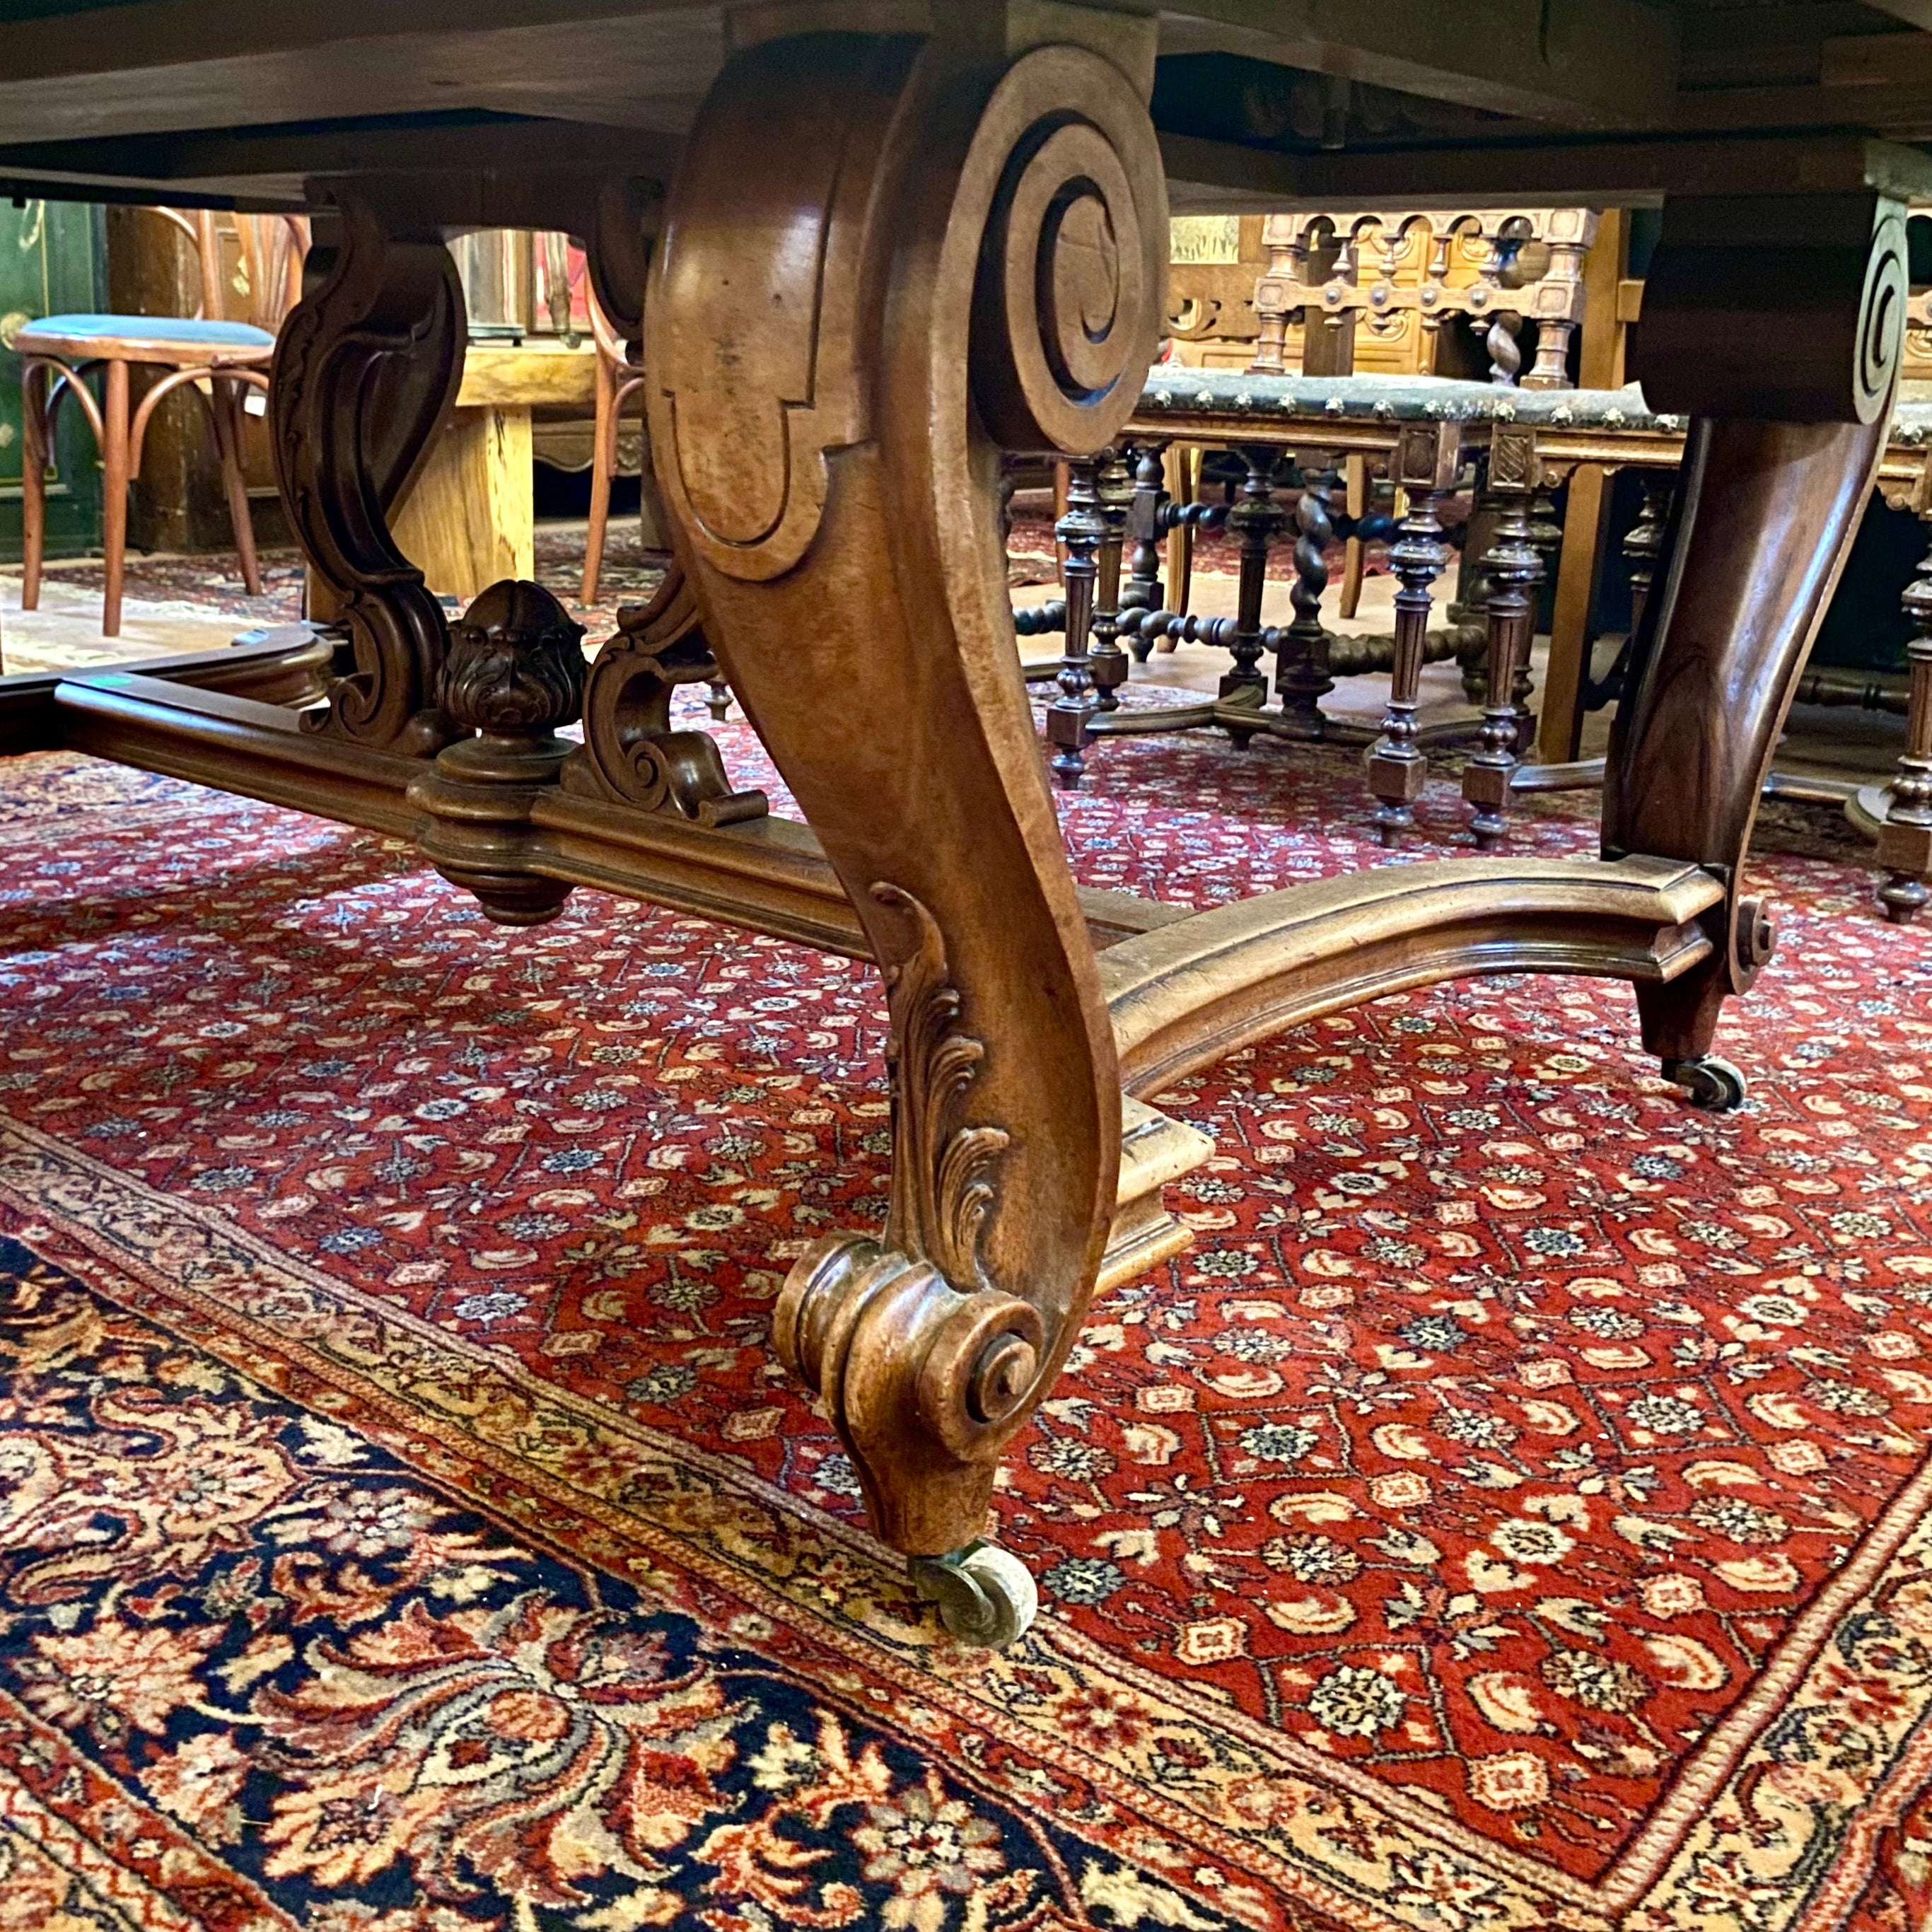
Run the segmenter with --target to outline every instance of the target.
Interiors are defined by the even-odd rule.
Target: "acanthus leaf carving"
[[[1010,1136],[996,1126],[954,1125],[958,1102],[976,1077],[986,1052],[982,1041],[961,1030],[962,995],[952,983],[944,940],[935,919],[921,902],[897,885],[880,881],[870,889],[876,902],[906,914],[917,936],[914,950],[885,970],[892,1026],[888,1056],[892,1079],[897,1161],[889,1240],[906,1252],[930,1260],[954,1286],[966,1292],[988,1287],[980,1256],[980,1235],[996,1196],[988,1173],[1010,1144]]]

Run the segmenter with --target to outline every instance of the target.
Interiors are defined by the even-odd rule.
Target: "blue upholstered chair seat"
[[[16,341],[31,353],[36,340],[52,346],[57,344],[72,353],[84,353],[86,344],[110,340],[187,351],[196,359],[209,352],[232,352],[266,356],[272,352],[275,339],[271,333],[244,322],[108,314],[69,314],[40,318],[22,327]]]

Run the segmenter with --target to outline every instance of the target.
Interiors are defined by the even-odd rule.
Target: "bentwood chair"
[[[243,578],[251,596],[262,592],[241,457],[243,394],[250,387],[266,393],[276,327],[298,297],[308,224],[296,216],[236,217],[250,314],[247,320],[226,319],[219,238],[213,214],[158,208],[151,212],[176,226],[197,250],[203,298],[194,318],[77,314],[48,316],[20,328],[14,344],[22,359],[24,610],[38,608],[44,544],[45,472],[58,407],[70,394],[92,428],[104,463],[104,636],[118,637],[121,626],[129,483],[139,475],[144,438],[158,404],[176,388],[191,388],[207,408],[218,451]],[[130,370],[136,364],[164,369],[130,416]],[[102,395],[98,401],[84,377],[97,368],[102,374]]]
[[[608,527],[611,484],[619,463],[619,424],[626,404],[643,388],[643,374],[627,359],[626,344],[618,337],[592,294],[588,306],[596,354],[595,374],[595,410],[590,512],[580,600],[586,606],[596,602]]]

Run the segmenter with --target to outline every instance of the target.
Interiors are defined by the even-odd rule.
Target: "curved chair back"
[[[308,218],[285,214],[232,216],[241,248],[241,274],[224,286],[220,232],[214,212],[206,209],[190,212],[158,206],[151,211],[176,226],[196,252],[202,292],[196,319],[244,321],[274,334],[301,295],[302,262],[310,239]]]

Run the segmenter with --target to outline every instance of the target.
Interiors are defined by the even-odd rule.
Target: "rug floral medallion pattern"
[[[1592,982],[1503,979],[1378,1003],[1238,1058],[1167,1096],[1219,1150],[1176,1193],[1198,1238],[1188,1255],[1100,1302],[1065,1378],[1009,1458],[1000,1533],[1040,1577],[1045,1612],[1025,1642],[997,1658],[944,1639],[861,1522],[850,1465],[769,1354],[770,1304],[790,1258],[824,1229],[878,1221],[888,1161],[877,983],[860,968],[582,893],[554,927],[506,935],[392,842],[82,760],[35,757],[0,770],[0,1926],[629,1928],[1136,1927],[1906,1932],[1932,1912],[1932,970],[1923,937],[1879,922],[1864,874],[1826,844],[1762,861],[1780,906],[1781,956],[1723,1042],[1754,1082],[1741,1115],[1688,1112],[1636,1051],[1628,991]],[[1063,819],[1084,879],[1207,903],[1376,862],[1354,772],[1342,761],[1148,740],[1107,744]],[[1587,850],[1581,818],[1546,808],[1516,833],[1525,848]],[[1454,803],[1432,792],[1420,850],[1448,849]],[[734,728],[726,750],[748,782],[773,782]]]

